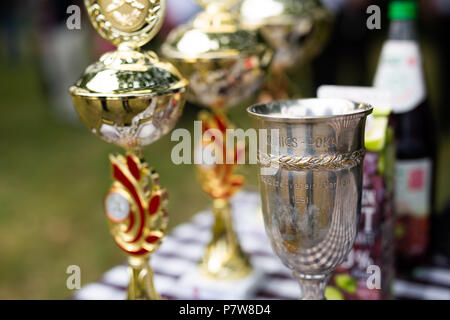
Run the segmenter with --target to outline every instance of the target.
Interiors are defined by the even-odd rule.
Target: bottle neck
[[[393,20],[390,25],[389,36],[389,40],[417,40],[417,35],[415,23],[415,20]]]

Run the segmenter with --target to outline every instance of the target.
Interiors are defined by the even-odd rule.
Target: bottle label
[[[410,216],[418,218],[426,218],[429,214],[431,209],[430,202],[431,185],[432,163],[431,159],[421,159],[419,160],[410,160],[406,161],[400,160],[396,160],[396,174],[395,201],[396,213],[399,217],[406,216]]]
[[[426,97],[426,91],[422,65],[422,59],[419,46],[415,41],[410,41],[388,40],[384,45],[382,50],[380,62],[375,77],[374,87],[390,90],[391,95],[393,113],[404,113],[412,110],[420,104]]]

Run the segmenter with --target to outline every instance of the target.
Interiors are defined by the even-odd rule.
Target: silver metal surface
[[[257,129],[267,129],[267,141],[261,141],[258,152],[260,171],[259,179],[266,232],[270,238],[273,249],[285,265],[291,269],[300,281],[304,299],[322,299],[326,281],[333,270],[342,263],[354,243],[361,206],[362,180],[362,162],[364,154],[364,133],[366,116],[373,110],[370,106],[337,99],[305,99],[293,101],[279,102],[250,107],[247,112],[257,120]]]

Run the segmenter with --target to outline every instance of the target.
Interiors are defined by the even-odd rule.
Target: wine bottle
[[[434,176],[436,153],[436,135],[432,112],[428,99],[421,54],[417,38],[415,22],[418,14],[418,9],[416,1],[408,0],[404,1],[391,1],[389,8],[390,27],[389,34],[389,39],[384,43],[374,82],[375,87],[390,90],[393,113],[391,120],[395,131],[396,153],[395,177],[396,245],[396,259],[400,268],[410,268],[425,258],[430,240],[430,218],[433,210]]]

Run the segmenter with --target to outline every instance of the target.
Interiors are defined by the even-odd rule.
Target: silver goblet
[[[286,266],[292,270],[300,285],[303,300],[315,300],[324,299],[324,291],[328,280],[333,270],[343,262],[354,243],[361,206],[362,180],[362,162],[364,155],[364,133],[366,117],[373,111],[371,106],[338,99],[302,99],[292,101],[276,102],[250,107],[247,112],[257,120],[257,128],[266,130],[260,132],[260,137],[268,137],[261,140],[258,147],[259,181],[266,232],[271,242],[272,248]]]

